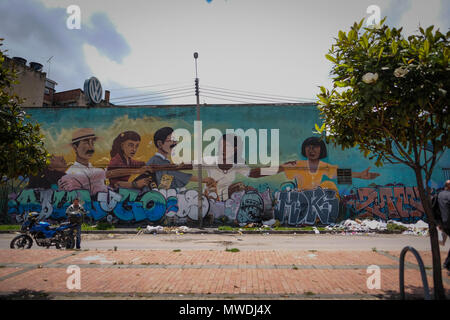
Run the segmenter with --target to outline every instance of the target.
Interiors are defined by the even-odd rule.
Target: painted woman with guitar
[[[141,169],[141,168],[145,166],[145,162],[139,161],[133,159],[139,146],[141,139],[140,135],[134,131],[126,131],[119,134],[114,140],[110,154],[111,158],[107,171],[106,177],[109,178],[110,186],[114,188],[126,188],[141,189],[149,184],[151,177],[144,177],[136,181],[129,181],[131,175],[135,172],[143,173],[146,171]],[[135,170],[127,171],[127,169],[140,169],[142,170]]]

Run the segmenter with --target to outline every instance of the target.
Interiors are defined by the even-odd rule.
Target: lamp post
[[[202,228],[202,196],[203,192],[202,187],[202,138],[200,134],[197,138],[198,139],[197,144],[198,148],[197,152],[198,170],[198,214],[199,228]],[[197,121],[200,121],[200,113],[199,90],[199,82],[197,68],[197,63],[198,53],[196,52],[194,53],[195,65],[195,73],[196,71],[195,85],[196,103]]]

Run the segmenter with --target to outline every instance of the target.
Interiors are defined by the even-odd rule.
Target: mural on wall
[[[92,221],[102,220],[131,223],[145,221],[152,223],[184,224],[198,219],[198,174],[191,163],[174,164],[172,160],[173,151],[179,142],[174,135],[175,128],[192,129],[193,114],[188,107],[178,107],[173,110],[169,108],[133,108],[117,110],[109,108],[74,109],[66,108],[55,110],[33,110],[33,115],[42,125],[47,149],[53,154],[49,166],[37,176],[30,177],[27,186],[19,192],[8,195],[8,213],[19,223],[26,212],[39,211],[41,219],[65,220],[65,211],[75,197],[80,197]],[[347,159],[346,154],[328,146],[317,137],[311,137],[312,128],[319,119],[315,106],[299,106],[282,113],[272,107],[235,108],[221,106],[214,110],[206,108],[203,112],[204,121],[212,127],[223,129],[227,127],[242,128],[245,123],[256,128],[280,128],[280,158],[282,162],[277,171],[267,174],[260,166],[247,164],[245,153],[246,137],[228,133],[219,136],[217,154],[203,168],[202,213],[205,221],[235,224],[260,223],[274,218],[286,225],[334,224],[347,217],[366,217],[412,221],[425,218],[412,174],[396,176],[396,167],[381,168],[371,171],[371,163],[353,149]],[[340,167],[362,169],[351,170],[352,186],[345,186],[337,184],[337,173]],[[391,186],[388,180],[402,178],[406,184]],[[443,183],[444,177],[437,176],[438,183]],[[82,124],[74,127],[72,123]]]
[[[373,217],[382,220],[387,220],[391,219],[409,222],[415,222],[424,216],[424,210],[422,205],[417,187],[406,187],[402,185],[388,185],[384,186],[379,186],[358,188],[353,196],[347,196],[345,201],[347,206],[359,217]],[[433,194],[436,190],[432,190]]]

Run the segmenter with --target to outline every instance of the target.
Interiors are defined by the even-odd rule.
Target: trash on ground
[[[358,232],[362,232],[369,233],[377,231],[396,230],[402,231],[402,234],[420,235],[424,236],[428,235],[428,224],[421,220],[417,221],[416,223],[408,224],[393,220],[388,220],[387,222],[374,220],[364,219],[365,220],[358,219],[352,220],[348,219],[334,226],[326,226],[325,229],[330,231],[337,230],[342,232],[342,234],[350,233],[351,234],[355,234]],[[392,228],[392,225],[396,225],[396,227]]]
[[[191,229],[185,226],[172,227],[154,226],[147,226],[145,230],[146,230],[146,233],[173,233],[177,234],[182,235],[186,232],[190,230]]]

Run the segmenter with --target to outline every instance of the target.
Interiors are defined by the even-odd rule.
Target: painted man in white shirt
[[[208,193],[216,193],[221,201],[225,201],[229,199],[229,188],[238,177],[240,175],[247,177],[250,173],[250,168],[245,163],[242,154],[238,154],[237,150],[242,150],[242,142],[239,136],[231,134],[224,135],[219,143],[219,153],[222,157],[221,162],[218,156],[212,161],[208,161],[209,163],[213,162],[214,166],[208,166],[206,170],[209,178],[213,179],[215,184],[207,183]]]
[[[105,184],[106,175],[106,171],[100,168],[94,168],[89,161],[92,157],[95,151],[94,143],[98,137],[95,134],[93,129],[89,128],[82,128],[73,132],[71,145],[75,152],[76,156],[76,160],[73,165],[68,168],[65,175],[59,180],[58,185],[61,190],[70,191],[83,189],[89,191],[92,196],[100,192],[106,192],[107,188]]]

